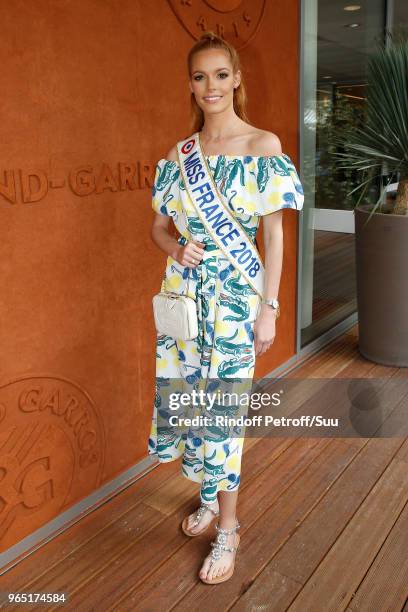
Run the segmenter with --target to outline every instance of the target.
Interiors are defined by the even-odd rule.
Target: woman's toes
[[[188,528],[194,533],[196,533],[199,529],[199,525],[195,525],[195,521],[196,517],[194,513],[193,515],[190,515],[188,521]]]
[[[210,565],[208,561],[208,564],[206,564],[207,579],[212,579],[214,572],[214,564],[210,569]]]
[[[208,573],[210,563],[210,559],[206,559],[200,571],[200,577],[204,578],[204,579],[208,578]]]

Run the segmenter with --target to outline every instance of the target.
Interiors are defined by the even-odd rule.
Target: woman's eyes
[[[223,79],[227,77],[228,77],[228,73],[219,73],[218,76],[223,78],[221,79]],[[202,75],[198,75],[194,77],[194,80],[201,80]]]

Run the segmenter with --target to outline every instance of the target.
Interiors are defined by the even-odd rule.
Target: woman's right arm
[[[183,247],[178,243],[176,239],[169,234],[169,229],[170,217],[156,213],[155,212],[151,232],[151,237],[154,243],[163,251],[168,255],[170,255],[173,259],[178,260],[178,254]]]
[[[154,243],[163,251],[184,266],[195,268],[202,259],[204,253],[203,244],[197,241],[189,242],[183,247],[176,239],[170,235],[169,230],[170,217],[155,213],[151,230],[151,237]],[[167,154],[166,159],[170,161],[178,161],[176,145]],[[194,258],[197,263],[192,265],[191,259]]]

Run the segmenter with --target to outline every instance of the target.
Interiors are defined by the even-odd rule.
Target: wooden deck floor
[[[246,439],[238,508],[241,539],[234,576],[227,583],[217,586],[203,585],[197,577],[197,572],[213,538],[214,531],[189,540],[178,527],[183,517],[197,507],[198,487],[181,475],[179,461],[163,464],[16,566],[1,578],[1,591],[68,592],[70,601],[63,609],[83,611],[130,610],[145,611],[180,610],[325,612],[332,611],[393,612],[403,610],[408,592],[408,440],[403,438],[284,438],[255,439]],[[399,369],[377,365],[362,358],[357,350],[357,331],[356,327],[302,364],[304,376],[357,377],[393,376]]]

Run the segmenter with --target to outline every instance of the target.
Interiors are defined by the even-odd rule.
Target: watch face
[[[274,298],[269,300],[265,300],[262,302],[271,306],[275,309],[279,308],[279,304],[278,299]]]

